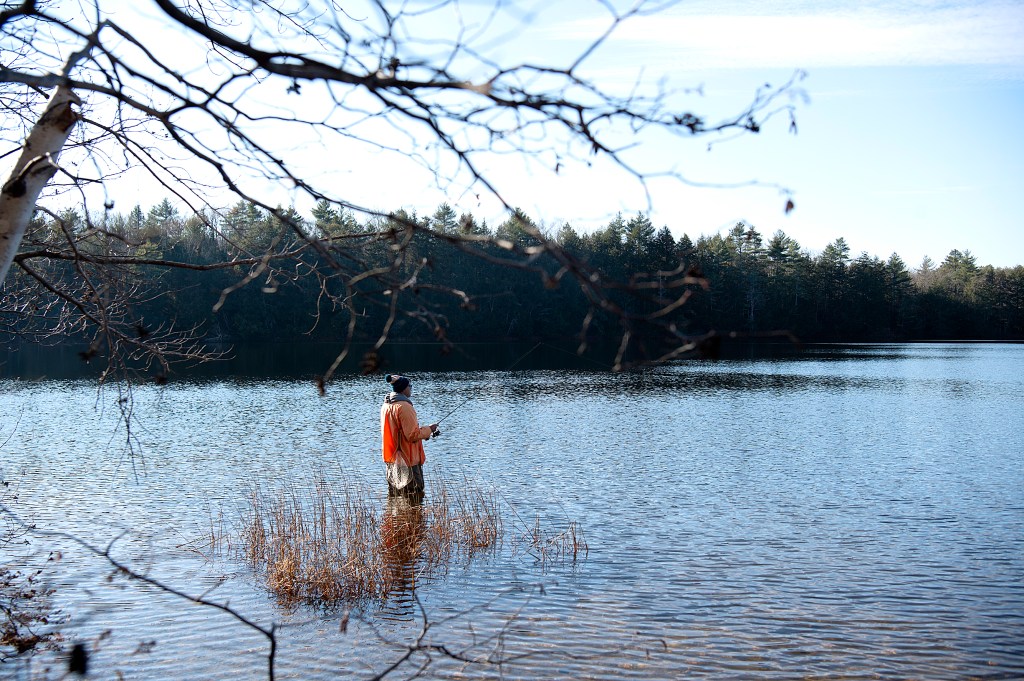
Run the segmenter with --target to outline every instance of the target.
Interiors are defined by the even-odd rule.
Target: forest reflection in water
[[[610,371],[614,364],[618,346],[590,342],[581,355],[578,342],[526,341],[442,344],[391,341],[378,351],[368,343],[354,343],[337,371],[341,374],[363,373],[369,367],[373,372],[408,372],[433,373],[483,371],[536,370]],[[232,345],[210,345],[210,349],[223,354],[221,359],[196,365],[176,367],[170,380],[257,378],[288,379],[311,379],[326,372],[344,347],[338,344],[319,342],[296,343],[252,342]],[[28,379],[70,379],[98,377],[104,367],[98,360],[82,361],[82,347],[69,343],[55,347],[22,345],[0,350],[0,375]],[[721,345],[721,357],[725,359],[747,359],[796,356],[806,351],[806,347],[787,342],[761,343],[726,342]]]

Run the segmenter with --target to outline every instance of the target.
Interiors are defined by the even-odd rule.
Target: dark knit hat
[[[398,375],[386,374],[385,379],[391,385],[394,392],[399,393],[405,390],[405,388],[409,386],[411,382],[406,376]]]

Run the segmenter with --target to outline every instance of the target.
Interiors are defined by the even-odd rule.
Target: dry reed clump
[[[294,487],[271,494],[254,485],[250,491],[249,506],[243,518],[241,543],[246,560],[265,576],[269,589],[283,601],[324,604],[386,598],[393,592],[414,588],[416,579],[446,571],[455,560],[470,561],[477,553],[499,548],[503,529],[495,496],[467,483],[454,490],[442,481],[435,485],[437,499],[422,505],[404,497],[390,498],[385,507],[344,485],[339,491],[322,479],[317,479],[311,489],[303,490]]]

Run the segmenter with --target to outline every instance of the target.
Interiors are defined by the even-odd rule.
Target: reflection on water
[[[391,615],[401,614],[408,615],[412,613],[413,607],[412,596],[417,580],[417,564],[421,556],[426,523],[423,505],[423,493],[413,495],[389,495],[382,518],[380,530],[386,569],[391,573],[392,592],[393,596],[391,600],[392,608],[397,607],[397,612],[392,609]]]
[[[528,342],[496,343],[463,343],[450,347],[440,343],[412,343],[390,342],[377,352],[371,344],[353,344],[338,372],[358,374],[365,369],[364,360],[371,352],[376,372],[406,373],[413,368],[420,372],[501,371],[511,369],[555,370],[560,369],[607,371],[614,364],[615,348],[591,347],[584,356],[578,356],[574,345]],[[173,381],[192,379],[237,379],[241,377],[312,380],[330,367],[343,348],[340,344],[311,342],[307,343],[253,343],[231,346],[211,346],[214,350],[224,353],[224,359],[190,367],[176,367],[170,376]],[[44,347],[28,345],[10,351],[0,347],[0,377],[11,376],[26,379],[70,379],[98,377],[104,368],[101,361],[84,362],[80,355],[82,348],[75,345]]]
[[[811,348],[803,355],[678,364],[619,375],[590,370],[536,370],[414,373],[416,408],[426,422],[471,399],[445,422],[445,436],[427,443],[427,506],[388,501],[379,456],[380,377],[344,376],[320,399],[308,380],[191,381],[137,391],[139,478],[120,450],[115,411],[91,382],[0,381],[1,436],[3,476],[18,486],[18,509],[43,527],[68,530],[103,545],[127,531],[113,546],[117,556],[190,592],[224,600],[261,623],[280,622],[279,678],[367,678],[399,659],[423,632],[422,612],[432,623],[424,638],[477,659],[515,659],[500,669],[434,656],[429,673],[439,678],[778,678],[1020,678],[1024,665],[1024,346],[937,344]],[[223,516],[231,524],[250,482],[302,484],[315,471],[372,491],[386,511],[379,525],[406,591],[384,604],[366,604],[341,634],[339,611],[280,610],[244,565],[229,554],[204,557],[187,548]],[[109,569],[52,537],[35,537],[30,547],[1,547],[5,561],[24,549],[43,560],[54,547],[64,551],[56,583],[72,638],[90,641],[110,629],[96,662],[99,675],[138,678],[265,678],[266,647],[229,619],[109,578]],[[577,519],[586,533],[590,556],[580,563],[542,566],[508,546],[438,574],[424,575],[418,553],[425,512],[442,474],[449,482],[469,478],[496,488],[514,513],[502,519],[513,534],[537,520],[555,528]],[[158,644],[135,655],[141,641]]]

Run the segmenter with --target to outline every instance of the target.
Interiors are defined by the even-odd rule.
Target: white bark
[[[81,103],[79,97],[67,86],[59,86],[51,97],[46,109],[27,137],[20,156],[10,175],[0,191],[0,285],[3,284],[32,216],[38,196],[57,170],[56,160],[79,117],[73,107]]]

